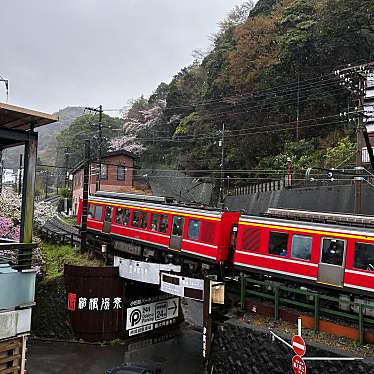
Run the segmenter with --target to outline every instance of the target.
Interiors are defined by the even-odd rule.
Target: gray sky
[[[142,94],[149,95],[161,81],[169,82],[180,69],[192,62],[192,50],[200,48],[206,48],[209,44],[208,36],[217,30],[217,23],[237,4],[241,4],[245,0],[59,0],[2,0],[0,31],[2,36],[0,57],[0,74],[10,80],[10,92],[9,103],[48,112],[54,112],[68,105],[83,105],[96,106],[103,103],[104,108],[118,108]],[[5,101],[5,87],[0,83],[0,101]]]

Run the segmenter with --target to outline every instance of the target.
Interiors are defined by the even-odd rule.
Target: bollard
[[[315,333],[317,333],[319,332],[320,318],[320,296],[321,295],[317,294],[315,295],[314,296],[314,329]]]
[[[360,302],[359,307],[359,344],[362,345],[364,344],[364,331],[363,310],[363,306]]]
[[[244,274],[241,271],[240,276],[241,287],[240,300],[240,305],[241,311],[243,311],[245,310],[246,288],[246,283]]]
[[[279,320],[279,304],[280,294],[279,296],[280,291],[279,286],[276,286],[274,289],[274,316],[275,320]]]

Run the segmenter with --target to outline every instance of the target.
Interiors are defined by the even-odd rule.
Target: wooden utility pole
[[[101,186],[101,175],[102,155],[102,141],[103,143],[102,134],[102,123],[103,109],[102,105],[98,105],[100,106],[97,108],[86,107],[85,109],[99,114],[98,133],[98,158],[97,156],[98,164],[98,171],[97,176],[98,174],[98,179],[96,185],[96,190],[100,190]]]
[[[22,183],[22,175],[23,159],[23,155],[21,152],[19,160],[18,181],[18,195],[21,195]]]
[[[225,133],[225,125],[224,123],[222,124],[221,137],[220,143],[221,149],[221,174],[220,183],[219,200],[220,204],[223,204],[224,198],[224,143],[225,137],[224,139]]]
[[[89,179],[90,157],[90,141],[86,139],[84,147],[85,152],[84,153],[84,165],[83,188],[82,212],[81,219],[81,252],[86,252],[87,246],[87,229],[88,207],[89,183]]]

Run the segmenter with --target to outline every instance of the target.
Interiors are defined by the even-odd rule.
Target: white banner
[[[178,275],[170,274],[163,273],[161,277],[161,291],[174,295],[193,299],[202,300],[203,296],[204,281],[203,279],[199,279],[183,277]]]
[[[119,266],[119,273],[120,277],[145,283],[156,284],[160,284],[160,271],[166,271],[181,272],[181,266],[170,264],[158,264],[125,259],[115,256],[114,259],[114,266]]]

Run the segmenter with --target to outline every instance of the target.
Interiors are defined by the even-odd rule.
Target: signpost
[[[306,374],[307,372],[306,364],[300,356],[297,355],[292,358],[292,368],[295,374]]]
[[[359,358],[357,357],[353,358],[347,357],[314,357],[302,358],[306,352],[306,344],[304,340],[301,335],[302,328],[301,324],[302,322],[300,317],[298,320],[298,334],[293,336],[292,340],[290,344],[285,340],[271,331],[270,332],[273,341],[276,339],[283,343],[294,351],[296,355],[292,359],[292,368],[295,374],[307,374],[307,368],[305,362],[306,360],[311,361],[346,361],[363,360],[363,358]]]
[[[175,324],[179,314],[179,298],[177,297],[168,299],[127,308],[126,326],[126,330],[129,336],[133,336]]]
[[[293,351],[295,352],[295,354],[301,357],[305,355],[306,351],[306,345],[304,340],[300,335],[297,335],[293,336],[291,343]]]

